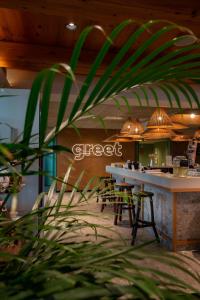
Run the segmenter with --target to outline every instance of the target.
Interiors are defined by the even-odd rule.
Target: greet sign
[[[123,146],[118,143],[114,143],[114,145],[110,144],[105,144],[107,145],[103,146],[100,144],[77,144],[73,145],[72,150],[74,157],[75,160],[80,160],[84,159],[84,158],[92,155],[95,156],[99,157],[102,156],[122,156],[122,151],[121,153],[122,147]]]

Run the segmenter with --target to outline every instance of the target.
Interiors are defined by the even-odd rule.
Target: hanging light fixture
[[[153,113],[147,125],[148,128],[172,128],[173,126],[172,121],[168,115],[165,111],[165,110],[161,108],[157,108]]]
[[[132,142],[134,141],[130,138],[124,136],[118,135],[113,135],[109,137],[104,140],[103,142]]]
[[[142,141],[143,139],[142,134],[144,131],[144,129],[141,123],[136,119],[132,120],[134,119],[129,118],[123,125],[122,128],[120,132],[120,136],[123,137],[131,138],[133,142],[134,141]]]
[[[179,123],[187,126],[198,127],[200,126],[200,114],[192,113],[187,113],[183,114],[176,114],[171,116],[172,122]]]
[[[200,129],[197,129],[194,134],[194,139],[195,139],[200,142]]]
[[[120,133],[121,134],[128,136],[128,135],[132,136],[137,135],[141,135],[144,131],[144,129],[142,125],[137,119],[133,119],[129,118],[123,125],[121,130]]]
[[[131,118],[128,118],[128,120],[126,120],[124,124],[123,124],[121,129],[120,132],[121,134],[125,134],[128,133],[132,125],[132,121]]]
[[[178,135],[176,135],[172,137],[171,138],[172,141],[179,142],[189,141],[192,140],[192,137],[188,135],[176,134]]]
[[[175,130],[179,130],[186,129],[189,127],[185,125],[180,123],[174,123],[173,121],[172,126],[172,128],[170,129]]]
[[[132,134],[129,135],[129,134],[124,137],[131,138],[132,141],[142,141],[143,139],[143,137],[144,136],[135,134],[131,135]],[[123,136],[122,134],[121,136]]]
[[[155,128],[153,129],[147,129],[143,134],[143,135],[144,140],[155,140],[164,139],[168,139],[176,135],[172,130],[161,128]]]
[[[141,123],[136,119],[132,119],[130,118],[124,123],[120,132],[120,136],[124,136],[125,137],[133,139],[131,140],[134,141],[142,141],[143,139],[142,134],[144,131],[144,129]]]
[[[113,135],[104,140],[103,142],[127,142],[142,141],[143,139],[142,135],[141,135],[144,131],[144,129],[141,123],[137,120],[136,119],[134,120],[130,118],[123,124],[119,134]]]

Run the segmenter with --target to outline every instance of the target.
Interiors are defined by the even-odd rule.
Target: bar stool
[[[132,240],[131,244],[134,245],[136,239],[137,233],[138,228],[151,227],[152,227],[157,241],[160,242],[159,236],[157,232],[156,225],[154,219],[154,215],[153,198],[154,194],[151,192],[143,191],[139,191],[132,194],[137,198],[137,209],[135,215],[135,221],[133,225],[132,234]],[[142,220],[140,219],[141,207],[141,202],[143,198],[148,198],[150,202],[151,219],[150,221]]]
[[[105,184],[104,180],[108,179],[112,179],[111,178],[110,176],[101,176],[97,179],[99,180],[99,184],[103,184],[103,188],[105,188]],[[99,202],[99,194],[101,190],[101,186],[99,186],[97,190],[97,198],[96,202]]]
[[[102,202],[101,207],[101,211],[102,213],[106,205],[106,203],[107,199],[110,203],[112,201],[113,203],[116,199],[116,197],[114,193],[114,184],[116,181],[116,180],[110,177],[108,178],[104,178],[103,180],[104,184],[105,194],[104,192],[101,196]]]
[[[128,209],[129,221],[130,226],[132,227],[133,225],[133,220],[135,213],[135,207],[133,203],[132,190],[133,187],[134,189],[134,185],[133,185],[123,182],[119,183],[117,183],[116,182],[115,187],[118,188],[119,194],[116,200],[117,200],[114,204],[114,214],[115,212],[114,221],[114,225],[117,225],[119,218],[119,221],[122,221],[122,217],[123,209]],[[127,202],[125,202],[125,199],[127,199]],[[133,215],[133,219],[132,217]]]

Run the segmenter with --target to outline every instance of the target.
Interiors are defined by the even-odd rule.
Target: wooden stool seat
[[[145,191],[141,191],[137,192],[134,192],[133,195],[137,197],[153,197],[154,195],[154,193]]]
[[[155,236],[157,241],[159,242],[160,241],[159,236],[157,232],[156,225],[154,219],[153,197],[155,195],[151,192],[145,191],[141,191],[133,193],[133,196],[137,197],[137,209],[135,213],[134,212],[135,221],[133,225],[132,234],[132,240],[131,244],[133,245],[134,244],[136,239],[137,233],[138,228],[152,227]],[[151,220],[149,221],[140,219],[141,205],[142,199],[146,197],[148,197],[150,202]]]
[[[117,187],[123,189],[123,190],[127,188],[127,189],[131,189],[134,188],[134,185],[128,184],[130,183],[122,182],[120,183],[115,183],[115,187]]]
[[[115,179],[111,178],[107,178],[103,179],[104,183],[107,184],[113,184],[117,181]]]

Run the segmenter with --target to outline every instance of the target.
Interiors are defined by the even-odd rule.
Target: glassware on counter
[[[184,156],[176,156],[173,160],[173,175],[175,176],[182,177],[186,177],[188,172],[189,165],[188,164],[188,159]]]

